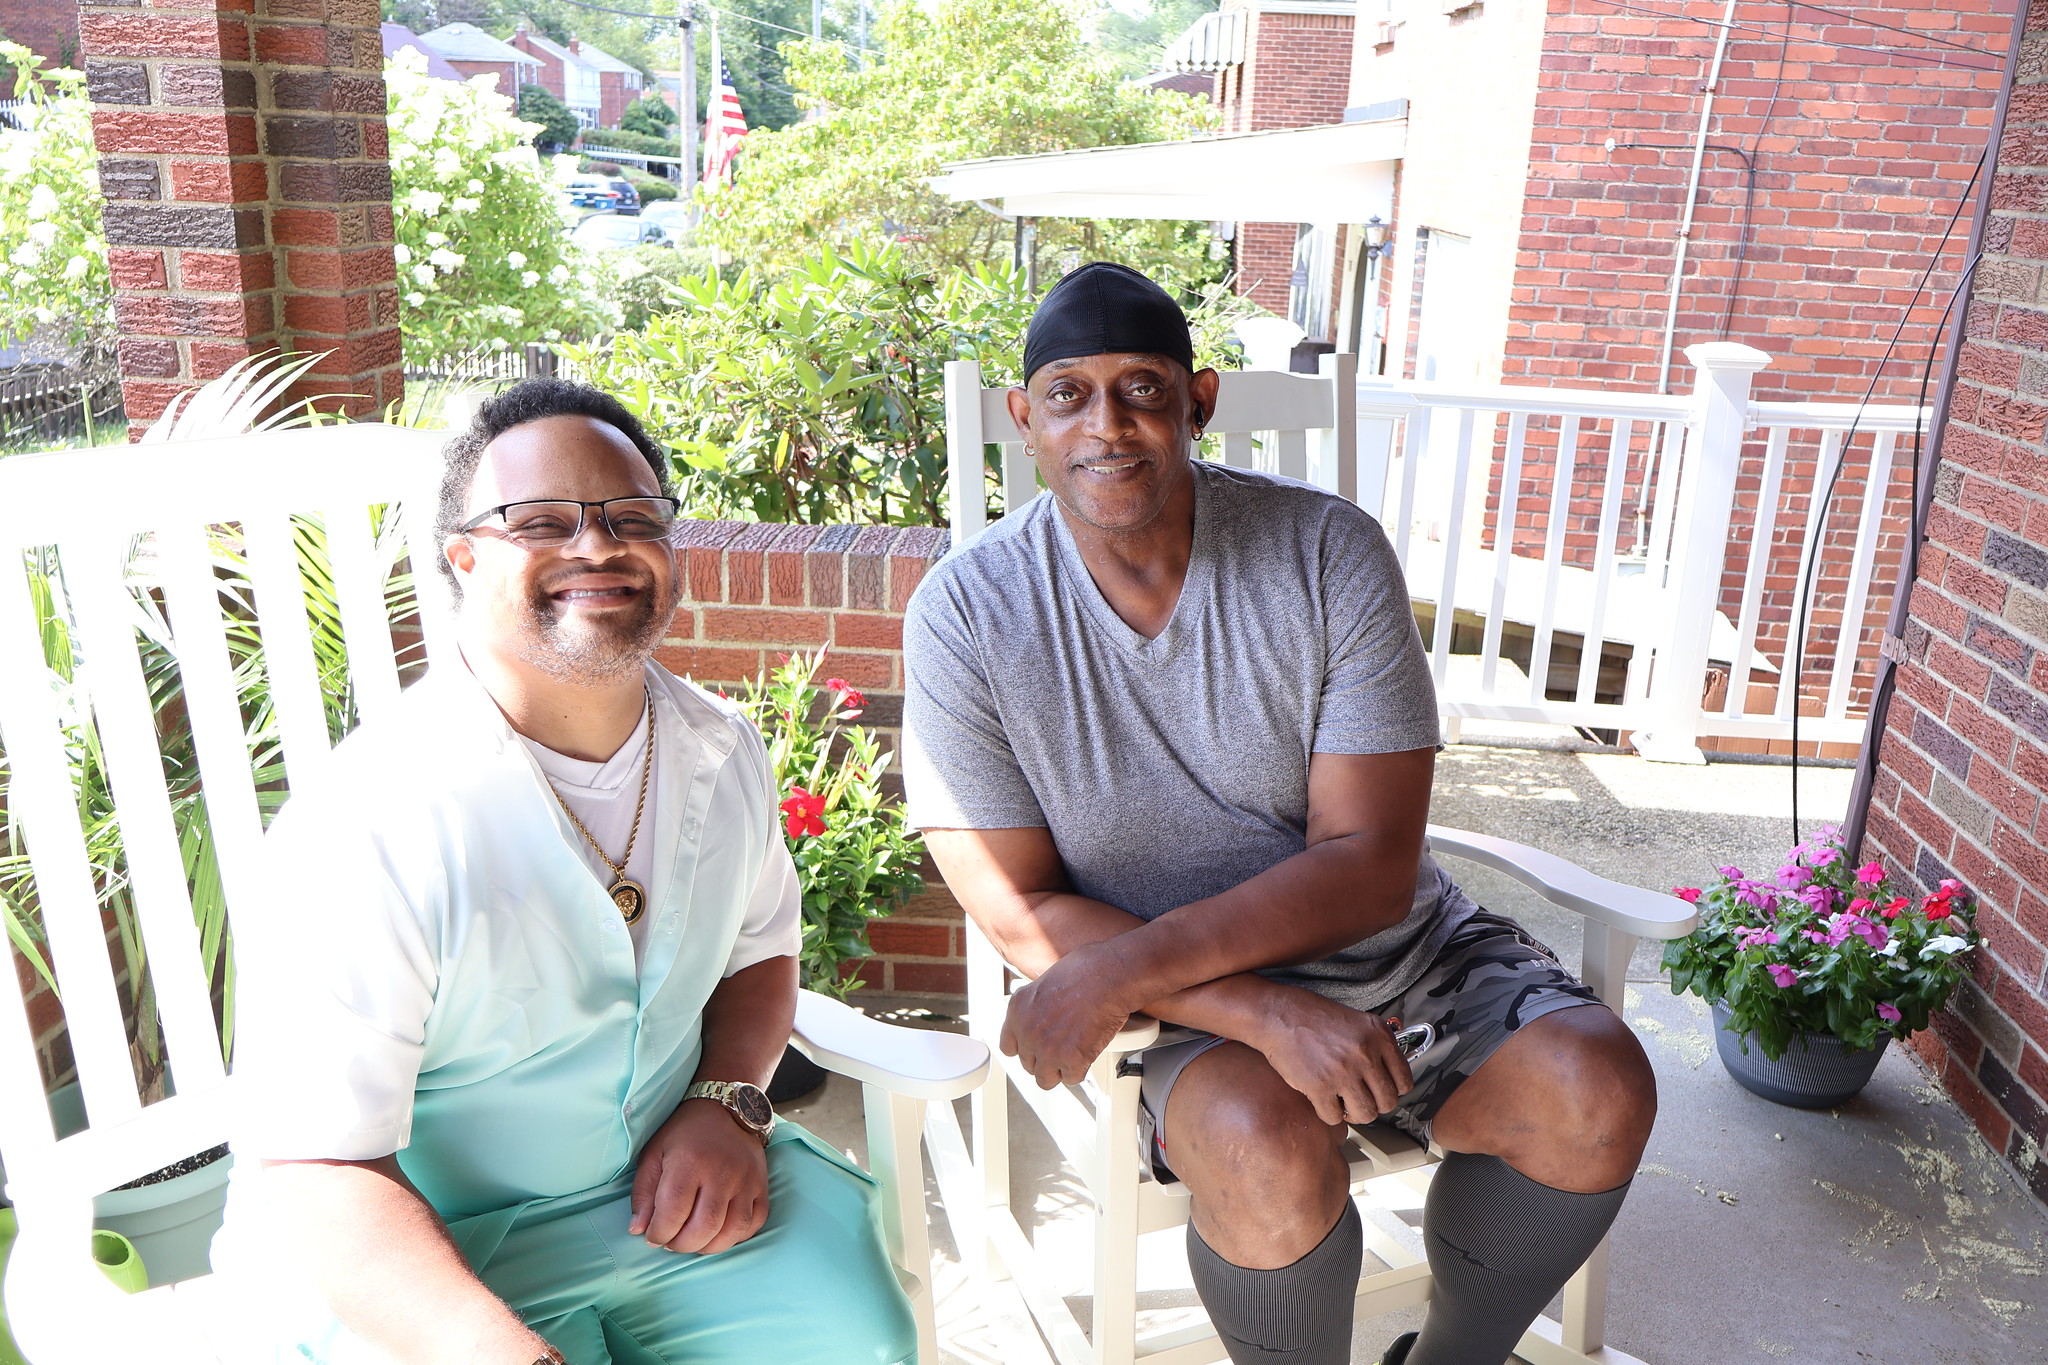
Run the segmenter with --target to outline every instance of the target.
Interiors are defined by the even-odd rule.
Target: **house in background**
[[[406,26],[388,21],[381,24],[382,48],[387,62],[401,49],[409,47],[421,53],[426,59],[426,76],[460,83],[465,77]]]
[[[83,66],[79,51],[78,0],[7,0],[0,8],[0,38],[21,44],[42,58],[47,67],[67,66],[77,68]]]
[[[603,107],[600,73],[596,65],[585,60],[567,46],[557,43],[521,19],[508,43],[533,58],[540,66],[536,83],[563,102],[584,128],[600,126]]]
[[[599,84],[598,127],[617,128],[626,108],[645,94],[645,76],[639,69],[580,39],[571,39],[568,48],[577,58],[597,73]]]
[[[465,79],[486,74],[497,75],[497,92],[515,100],[522,85],[539,83],[540,66],[532,56],[492,36],[474,24],[458,22],[444,25],[420,36],[421,44],[442,58]]]

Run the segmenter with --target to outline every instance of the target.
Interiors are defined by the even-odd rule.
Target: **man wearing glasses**
[[[666,457],[608,394],[559,380],[530,380],[488,403],[449,448],[436,524],[458,599],[462,668],[440,668],[338,746],[326,779],[296,792],[269,835],[280,908],[240,931],[242,1074],[250,1095],[216,1268],[245,1287],[253,1358],[355,1362],[807,1362],[888,1365],[914,1356],[914,1327],[878,1236],[871,1180],[836,1151],[773,1114],[762,1091],[789,1036],[796,1001],[800,902],[763,741],[736,709],[651,662],[680,597]]]

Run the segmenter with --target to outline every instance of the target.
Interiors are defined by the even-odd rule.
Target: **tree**
[[[931,5],[893,5],[879,17],[883,53],[854,70],[841,43],[787,42],[782,48],[794,87],[822,113],[787,129],[750,133],[741,158],[738,183],[719,193],[705,231],[744,262],[771,268],[787,265],[820,245],[895,237],[921,262],[963,265],[1009,260],[1011,225],[977,206],[951,203],[933,194],[924,184],[946,161],[1178,139],[1212,125],[1214,113],[1203,100],[1127,86],[1108,59],[1082,41],[1079,0],[939,0]],[[1040,224],[1040,247],[1062,257],[1115,259],[1192,284],[1213,279],[1221,270],[1203,224],[1046,220]]]
[[[0,297],[0,342],[7,342],[40,326],[64,321],[72,345],[90,345],[110,338],[112,297],[89,103],[80,72],[66,68],[43,70],[41,59],[22,45],[0,41],[0,72],[13,69],[12,96],[24,102],[15,112],[19,127],[0,126]]]
[[[561,235],[556,192],[531,142],[540,127],[513,116],[511,100],[475,82],[456,84],[426,77],[424,56],[403,50],[386,64],[393,202],[406,359],[411,363],[529,341],[594,336],[616,325],[620,313],[599,291],[605,282]]]
[[[657,94],[650,91],[625,109],[621,117],[619,127],[624,130],[657,137],[670,138],[677,119],[676,112]]]
[[[1095,42],[1126,77],[1140,76],[1153,70],[1164,50],[1201,16],[1218,10],[1218,0],[1153,0],[1141,15],[1106,6],[1095,22]]]
[[[517,110],[519,118],[539,125],[540,131],[535,134],[534,145],[542,149],[566,149],[575,143],[580,126],[573,112],[559,99],[543,87],[531,83],[520,86]]]

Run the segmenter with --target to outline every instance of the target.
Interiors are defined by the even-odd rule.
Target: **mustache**
[[[652,573],[631,559],[621,558],[612,562],[565,570],[537,583],[537,590],[542,594],[551,595],[573,581],[595,574],[611,575],[626,578],[636,588],[651,588],[655,581]]]

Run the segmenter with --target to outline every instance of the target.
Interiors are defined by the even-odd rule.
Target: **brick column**
[[[266,350],[331,352],[289,398],[324,398],[321,407],[372,416],[399,395],[399,342],[377,6],[373,0],[252,0],[134,0],[124,4],[85,0],[79,31],[94,114],[127,411],[134,431],[158,417],[175,393],[217,375],[242,356]]]

